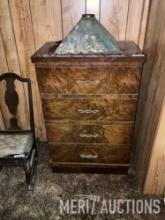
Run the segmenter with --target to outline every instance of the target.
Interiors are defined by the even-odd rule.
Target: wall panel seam
[[[145,1],[147,0],[143,0],[143,3],[140,17],[140,22],[138,36],[138,45],[140,42],[141,31],[142,25],[142,23],[144,12]]]
[[[34,35],[34,27],[32,13],[31,8],[31,4],[30,0],[28,0],[29,4],[29,9],[31,20],[31,25],[32,25],[33,37],[32,35],[35,49],[36,51],[36,43]]]
[[[64,28],[63,21],[64,23],[63,18],[63,10],[62,12],[63,8],[63,5],[62,0],[60,0],[61,16],[61,23],[62,37],[63,40],[64,36]]]
[[[125,32],[125,36],[124,39],[125,37],[124,41],[126,42],[127,32],[128,24],[128,20],[130,8],[130,0],[128,2],[128,7],[127,14],[126,23]],[[125,50],[125,42],[124,44],[124,52]]]
[[[5,58],[8,70],[9,72],[9,68],[8,61],[6,56],[6,52],[4,44],[4,40],[3,35],[0,27],[0,33],[2,41],[3,50],[5,55]]]
[[[7,0],[8,2],[9,11],[11,23],[13,33],[14,39],[16,50],[18,65],[20,73],[20,75],[22,75],[21,70],[21,66],[18,52],[18,48],[16,40],[16,38],[15,34],[13,21],[11,11],[9,0]]]

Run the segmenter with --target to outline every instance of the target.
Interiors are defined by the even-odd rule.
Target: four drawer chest
[[[132,147],[136,113],[142,67],[145,57],[133,42],[124,42],[125,48],[124,54],[120,55],[80,56],[82,55],[66,56],[53,56],[53,52],[60,42],[52,42],[44,44],[32,57],[32,61],[35,65],[38,84],[40,92],[47,134],[49,154],[49,163],[54,171],[93,172],[127,173],[130,163],[130,156]]]

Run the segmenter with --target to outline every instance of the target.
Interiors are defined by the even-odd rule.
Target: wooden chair
[[[25,172],[26,180],[28,191],[32,191],[34,187],[35,180],[36,174],[36,170],[38,159],[38,148],[39,142],[36,138],[35,133],[34,123],[33,108],[32,96],[31,83],[30,79],[25,78],[21,78],[21,77],[14,73],[5,73],[0,76],[0,83],[6,82],[5,91],[5,98],[4,96],[5,104],[8,110],[11,115],[9,127],[2,131],[0,131],[0,167],[7,166],[22,166]],[[15,81],[19,80],[17,81],[23,85],[27,88],[27,93],[26,98],[28,95],[27,102],[29,111],[28,112],[30,123],[30,128],[22,130],[19,125],[17,117],[17,110],[19,103],[20,97],[16,90]]]

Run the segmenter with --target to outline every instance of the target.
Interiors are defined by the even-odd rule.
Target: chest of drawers
[[[134,43],[125,43],[126,47],[124,55],[108,56],[69,56],[65,57],[61,56],[57,57],[53,55],[52,51],[57,47],[58,43],[47,43],[32,56],[32,60],[35,64],[37,77],[41,98],[47,133],[50,166],[56,171],[72,171],[107,172],[120,173],[127,172],[130,162],[130,157],[132,146],[136,112],[139,90],[142,67],[144,60],[144,56]]]

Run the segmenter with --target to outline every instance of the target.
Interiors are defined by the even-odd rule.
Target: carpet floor
[[[102,174],[76,174],[56,173],[52,173],[47,163],[47,154],[45,146],[41,146],[40,158],[37,170],[37,179],[34,192],[32,193],[27,192],[24,177],[24,171],[20,168],[3,168],[0,172],[0,220],[66,220],[86,220],[90,219],[99,220],[105,219],[109,220],[113,219],[118,220],[131,220],[135,219],[140,220],[165,220],[165,206],[163,198],[144,195],[137,190],[133,180],[125,176]],[[160,199],[161,203],[161,212],[158,214],[139,214],[135,213],[125,214],[100,214],[99,212],[93,213],[69,214],[65,212],[61,213],[59,208],[60,200],[65,201],[68,199],[73,199],[78,195],[98,196],[100,198],[109,200],[112,199],[152,199],[150,198]]]

